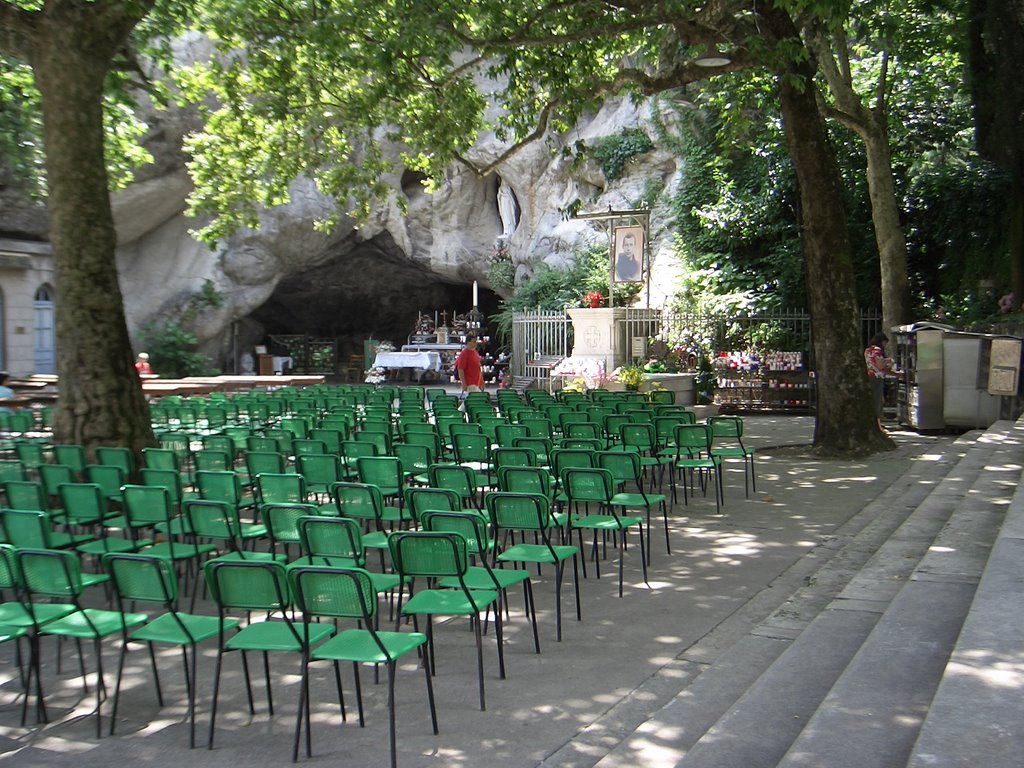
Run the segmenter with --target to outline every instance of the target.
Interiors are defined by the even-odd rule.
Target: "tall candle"
[[[472,305],[475,309],[478,305],[478,286],[477,281],[474,280],[472,290]]]

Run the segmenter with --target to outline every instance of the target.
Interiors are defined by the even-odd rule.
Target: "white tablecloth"
[[[441,355],[437,352],[381,352],[376,355],[373,367],[390,368],[409,368],[438,371],[441,369]]]

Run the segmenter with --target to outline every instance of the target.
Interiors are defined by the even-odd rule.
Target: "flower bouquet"
[[[601,292],[597,291],[590,291],[584,297],[584,306],[588,308],[601,308],[604,304],[605,298]]]

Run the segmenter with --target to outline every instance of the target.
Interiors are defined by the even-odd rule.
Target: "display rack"
[[[815,383],[813,373],[804,369],[802,352],[768,352],[759,356],[752,353],[730,353],[721,355],[716,361],[717,377],[716,403],[721,413],[732,413],[756,411],[793,412],[809,412],[815,408]]]

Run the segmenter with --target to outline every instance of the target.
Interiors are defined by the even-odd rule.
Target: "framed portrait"
[[[641,225],[615,227],[613,233],[613,270],[614,282],[638,282],[644,279],[645,232]]]

